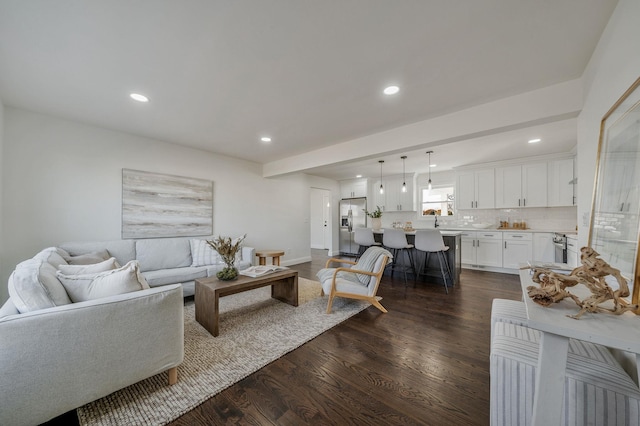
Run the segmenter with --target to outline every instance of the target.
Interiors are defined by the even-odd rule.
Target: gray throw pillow
[[[102,251],[93,252],[80,255],[76,256],[71,256],[65,259],[69,264],[74,265],[86,265],[99,263],[109,259],[111,256],[107,250],[100,250]]]
[[[58,269],[62,274],[69,275],[98,274],[96,273],[104,272],[115,269],[120,268],[120,266],[114,257],[112,257],[107,260],[98,263],[86,265],[60,265]]]

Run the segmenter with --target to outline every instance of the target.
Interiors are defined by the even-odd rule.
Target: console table
[[[528,320],[527,326],[541,331],[534,400],[532,426],[560,425],[569,338],[587,341],[622,350],[636,354],[636,362],[640,364],[640,317],[630,312],[618,316],[605,313],[592,314],[586,313],[578,320],[566,316],[578,313],[579,309],[573,300],[566,299],[547,307],[541,306],[532,301],[527,292],[527,286],[539,286],[532,281],[529,269],[522,269],[519,274]],[[585,286],[577,285],[569,291],[582,299],[591,293]]]

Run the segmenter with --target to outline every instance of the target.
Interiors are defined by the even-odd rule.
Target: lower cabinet
[[[528,232],[523,233],[515,232],[503,232],[503,254],[502,259],[504,268],[518,269],[522,263],[532,260],[533,254],[532,233]]]
[[[503,267],[502,250],[502,232],[482,231],[464,231],[461,237],[461,263],[475,266]]]
[[[555,261],[555,246],[553,242],[553,233],[543,232],[534,232],[533,235],[533,253],[532,260],[539,262],[550,263]]]

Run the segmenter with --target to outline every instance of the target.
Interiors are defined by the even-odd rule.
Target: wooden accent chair
[[[372,246],[365,251],[357,262],[349,261],[344,259],[332,258],[327,261],[325,268],[320,270],[317,274],[322,286],[321,295],[328,294],[329,298],[327,308],[327,313],[331,313],[333,298],[338,297],[365,300],[386,314],[387,310],[376,299],[377,290],[387,262],[392,256],[390,252],[380,247]],[[331,263],[346,263],[354,266],[346,267],[330,268]]]

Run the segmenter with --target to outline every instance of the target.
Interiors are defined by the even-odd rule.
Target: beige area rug
[[[185,351],[184,362],[178,367],[178,383],[168,387],[166,373],[156,375],[77,409],[81,425],[163,425],[177,418],[216,394],[369,306],[367,302],[338,298],[334,300],[332,314],[326,314],[327,296],[320,297],[320,283],[299,277],[299,307],[294,307],[270,298],[270,286],[226,297],[220,298],[220,336],[213,338],[195,319],[195,309],[192,301],[185,304]]]

